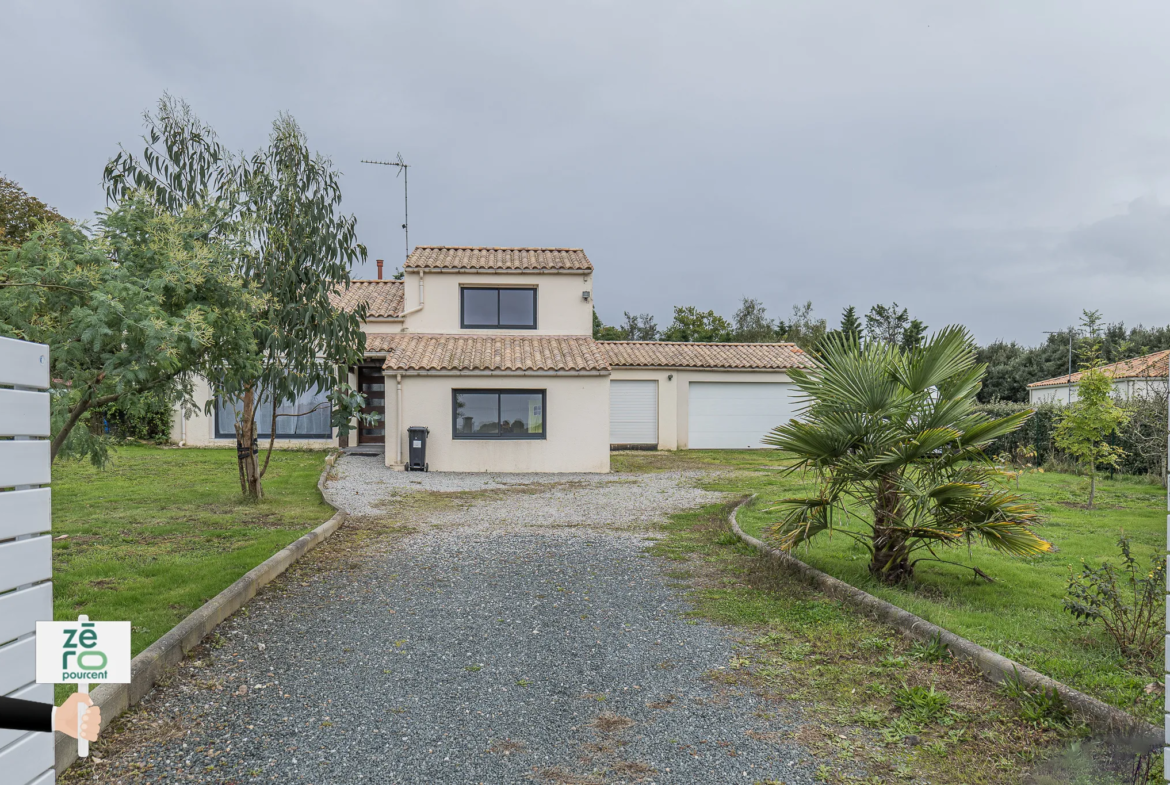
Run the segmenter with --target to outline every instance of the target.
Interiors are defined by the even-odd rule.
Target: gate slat
[[[49,484],[51,478],[50,459],[50,443],[46,441],[0,441],[0,488],[24,485],[42,485]]]
[[[27,589],[0,595],[0,642],[8,642],[29,633],[35,632],[35,621],[51,621],[53,617],[52,588],[51,584],[42,584]]]
[[[48,392],[41,392],[20,390],[0,389],[0,436],[50,436],[50,398]]]
[[[51,492],[49,488],[38,488],[0,493],[0,541],[27,534],[35,534],[49,531],[51,527]]]
[[[49,372],[49,349],[47,345],[27,342],[9,338],[0,337],[0,385],[13,385],[48,389],[50,385]]]
[[[51,539],[48,535],[21,540],[0,543],[0,591],[6,591],[27,584],[47,580],[51,577]]]
[[[4,695],[36,681],[35,642],[35,636],[0,647],[0,695]]]
[[[4,772],[4,782],[14,785],[24,785],[38,779],[47,771],[51,771],[54,759],[54,733],[30,733],[0,751],[0,772]]]

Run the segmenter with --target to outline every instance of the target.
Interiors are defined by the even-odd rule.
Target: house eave
[[[383,368],[384,372],[399,374],[406,376],[483,376],[542,377],[570,377],[609,376],[611,372],[607,370],[601,371],[509,371],[493,370],[489,371],[479,370],[474,371],[466,370],[404,370],[389,368]]]
[[[455,268],[430,268],[406,267],[405,272],[440,273],[450,274],[457,273],[490,274],[553,274],[576,275],[591,275],[594,270],[536,269],[503,269]]]

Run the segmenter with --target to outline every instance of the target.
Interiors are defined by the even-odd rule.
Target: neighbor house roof
[[[590,336],[575,336],[539,335],[534,336],[395,333],[397,334],[368,334],[366,352],[374,354],[387,353],[383,369],[391,371],[521,372],[525,371],[608,372],[609,368],[605,353]]]
[[[1167,379],[1170,362],[1170,349],[1130,359],[1103,366],[1101,370],[1115,379],[1149,378],[1160,379]],[[1083,372],[1077,372],[1029,384],[1028,388],[1075,384],[1081,379]]]
[[[808,355],[793,343],[705,343],[642,341],[600,341],[611,367],[700,368],[756,370],[783,370],[793,368],[807,368],[813,365]]]
[[[530,271],[591,272],[593,267],[583,250],[578,248],[511,248],[444,246],[417,246],[404,263],[404,270],[447,271],[525,272]]]
[[[404,304],[404,283],[399,280],[354,280],[346,290],[332,294],[330,299],[334,307],[351,312],[359,303],[366,302],[368,309],[367,315],[371,318],[401,318]]]

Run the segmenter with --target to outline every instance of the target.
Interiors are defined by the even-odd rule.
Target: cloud
[[[1143,196],[1129,202],[1125,213],[1105,218],[1070,232],[1056,254],[1075,260],[1087,267],[1105,266],[1122,273],[1139,273],[1161,277],[1170,274],[1170,206],[1163,206],[1154,196]]]
[[[649,0],[637,3],[440,0],[425,3],[297,0],[187,4],[12,1],[4,19],[21,32],[0,49],[0,68],[19,74],[36,62],[36,77],[8,80],[0,124],[0,170],[63,211],[81,219],[104,204],[99,172],[120,143],[138,147],[139,115],[166,90],[184,97],[230,146],[248,151],[262,144],[276,113],[287,110],[344,172],[345,209],[354,211],[371,257],[397,265],[402,257],[402,189],[390,172],[359,161],[402,153],[410,164],[411,240],[416,243],[584,246],[596,265],[595,297],[602,318],[649,310],[667,322],[673,305],[691,304],[730,315],[744,294],[761,298],[775,316],[808,299],[830,321],[846,306],[898,301],[932,325],[965,322],[981,340],[1005,336],[1028,342],[1095,306],[1114,319],[1167,323],[1167,209],[1147,195],[1170,189],[1170,105],[1162,99],[1170,52],[1162,43],[1170,8],[1162,3],[1068,5],[1058,0],[942,5],[922,2],[876,5],[858,0],[800,3]]]

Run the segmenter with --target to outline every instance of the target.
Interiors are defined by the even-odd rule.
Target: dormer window
[[[472,287],[462,287],[461,292],[461,327],[465,329],[537,329],[536,309],[536,288]]]

